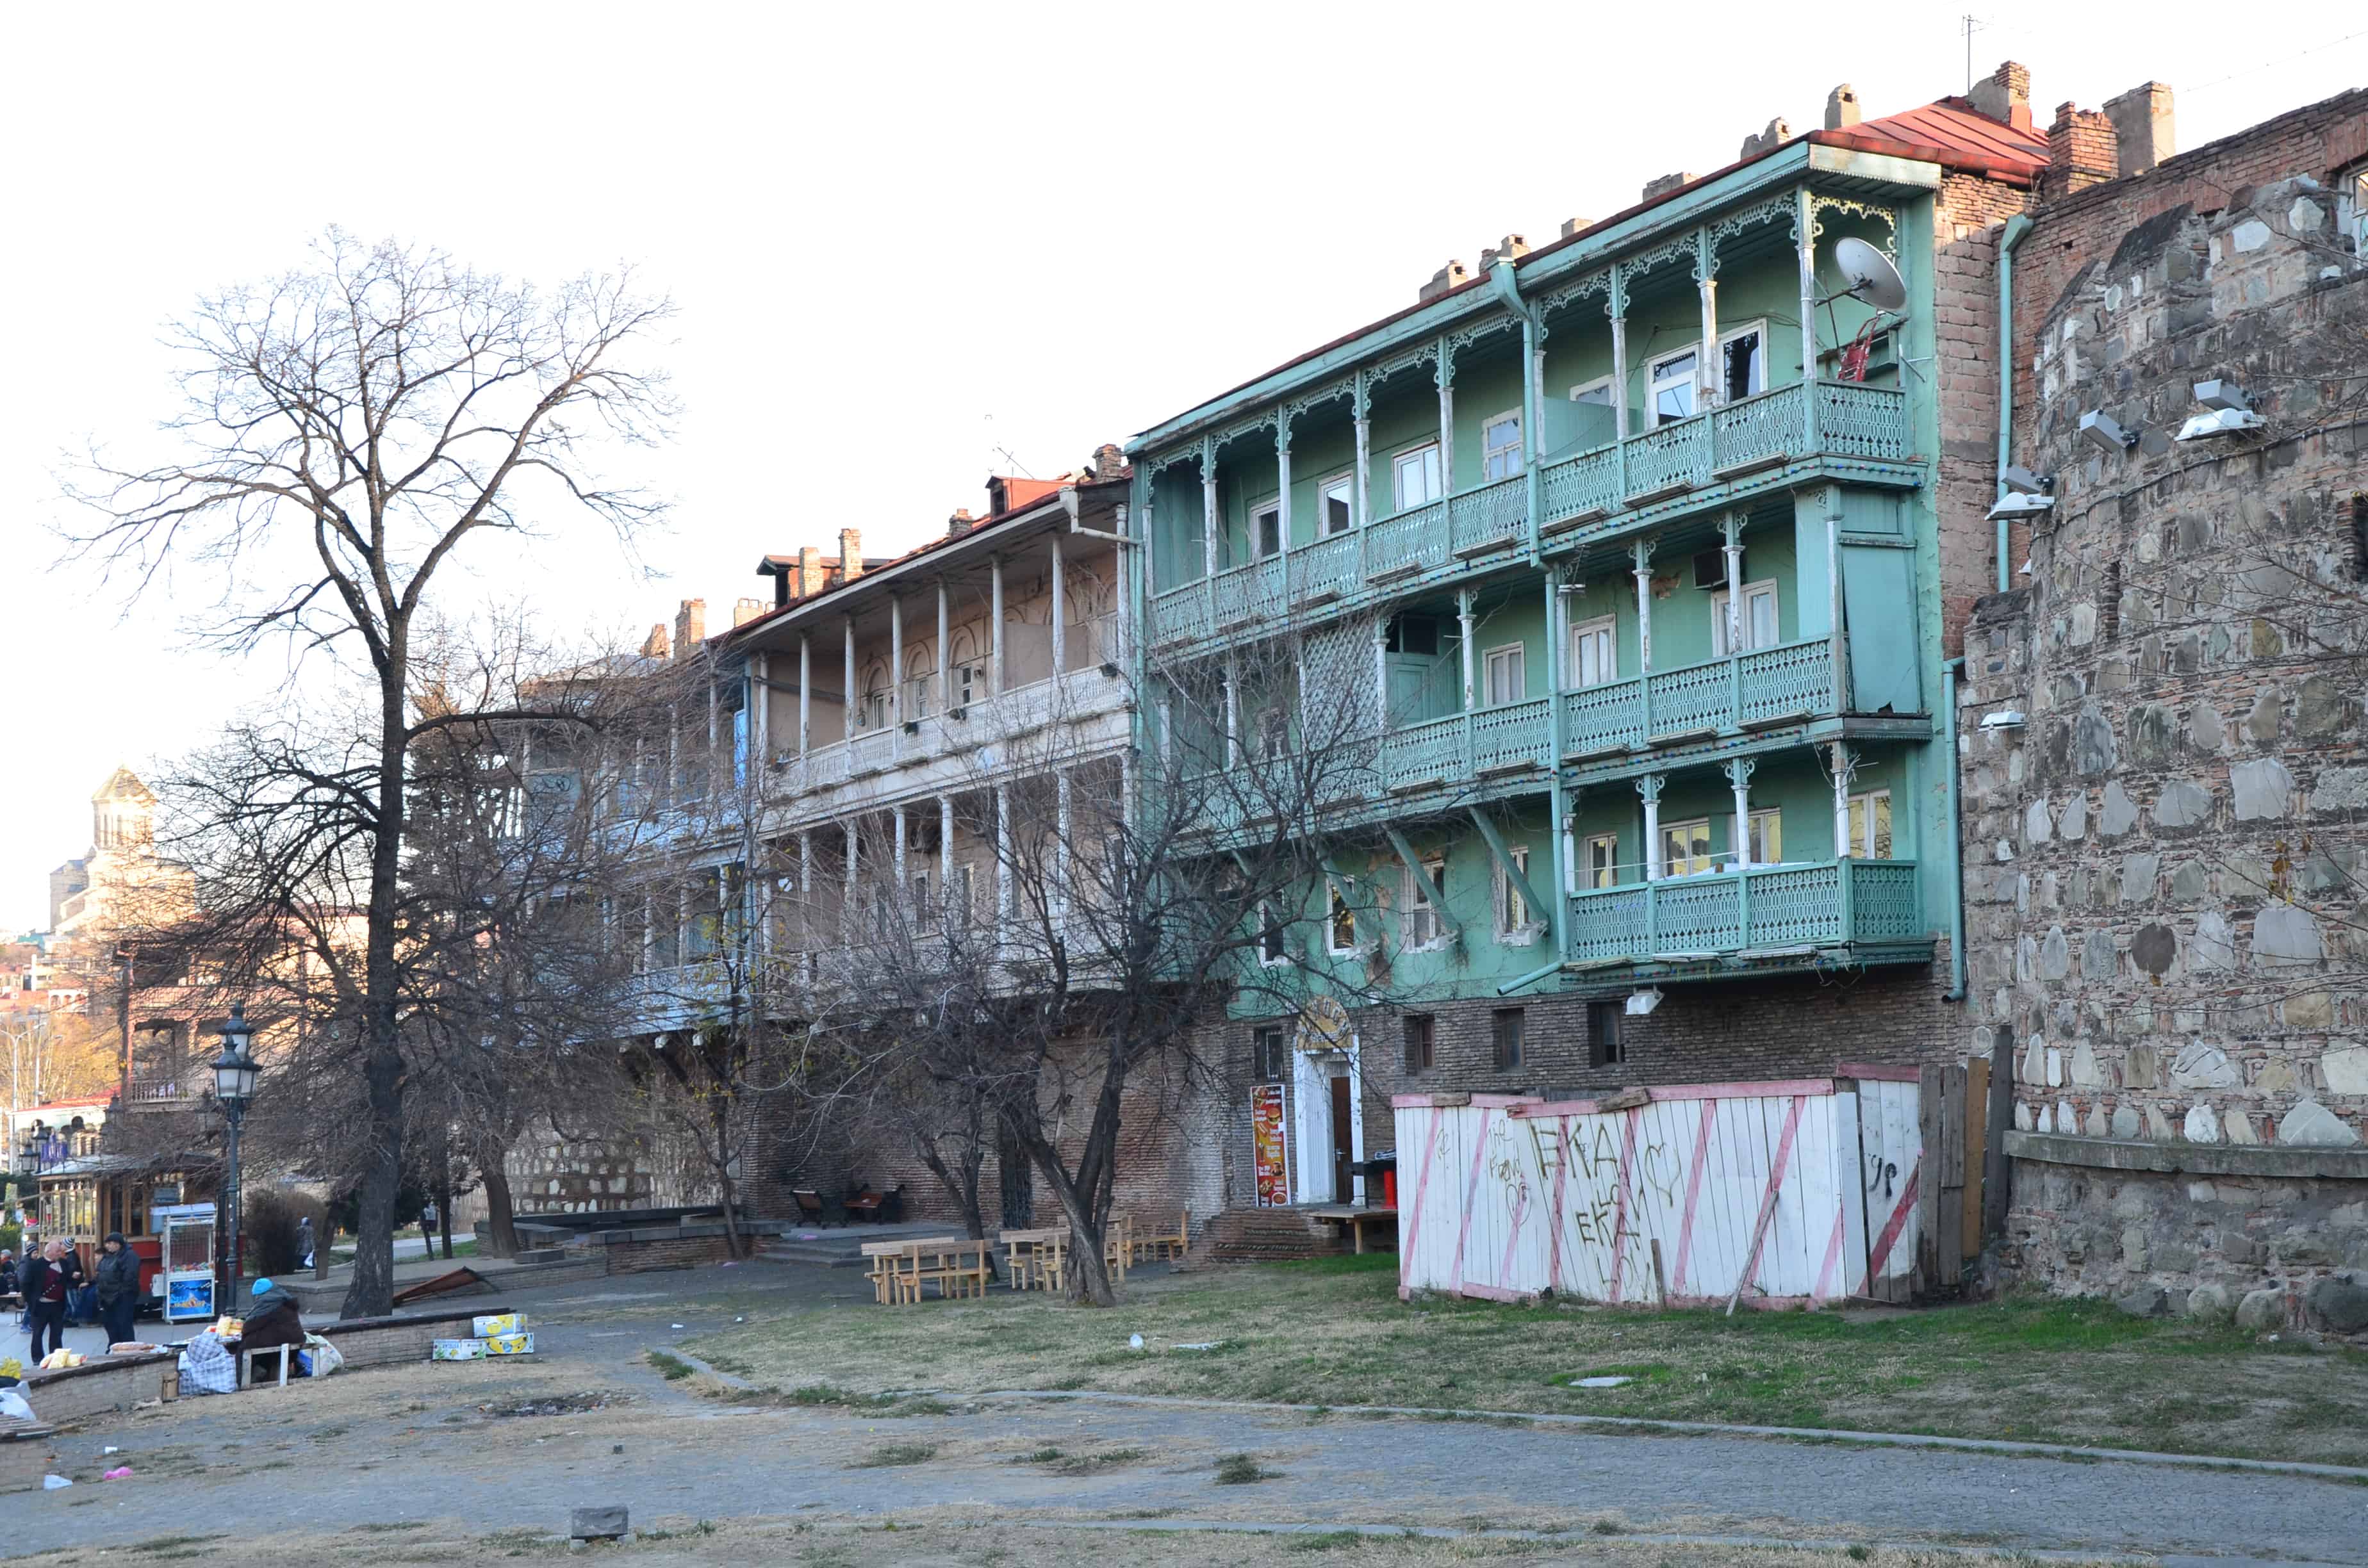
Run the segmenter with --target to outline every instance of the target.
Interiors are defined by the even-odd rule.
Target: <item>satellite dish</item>
[[[1898,269],[1880,250],[1861,239],[1847,236],[1836,244],[1835,264],[1850,282],[1844,292],[1878,310],[1888,312],[1899,311],[1907,302],[1907,292]]]

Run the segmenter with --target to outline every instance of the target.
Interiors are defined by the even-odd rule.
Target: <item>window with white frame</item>
[[[1485,704],[1491,707],[1523,701],[1526,698],[1525,650],[1522,644],[1515,643],[1486,650],[1485,653]]]
[[[867,668],[859,710],[859,728],[877,730],[887,725],[890,701],[889,675],[885,665],[875,662]]]
[[[1618,437],[1618,417],[1614,408],[1615,392],[1611,378],[1607,376],[1571,387],[1568,393],[1571,403],[1580,405],[1575,423],[1572,447],[1577,449],[1591,449],[1610,444]]]
[[[952,664],[953,706],[965,708],[986,698],[987,693],[985,667],[980,657],[978,634],[970,627],[955,629],[951,645]]]
[[[1317,494],[1319,530],[1326,537],[1349,532],[1354,521],[1352,476],[1347,472],[1324,479],[1319,484]]]
[[[1287,962],[1286,928],[1283,923],[1276,917],[1270,905],[1261,903],[1258,910],[1258,945],[1260,964],[1269,967],[1280,966]]]
[[[1756,322],[1722,333],[1719,341],[1719,362],[1721,402],[1729,403],[1765,392],[1767,331],[1765,322]]]
[[[1750,812],[1748,823],[1748,841],[1750,862],[1755,866],[1772,865],[1782,861],[1782,810],[1772,808]]]
[[[2368,266],[2368,169],[2364,169],[2352,176],[2349,185],[2349,193],[2351,205],[2351,224],[2356,261]]]
[[[1891,794],[1887,789],[1854,794],[1850,798],[1848,811],[1850,842],[1844,853],[1852,858],[1888,859],[1893,856]]]
[[[1707,818],[1660,824],[1660,849],[1664,876],[1679,877],[1709,870],[1712,867],[1710,823]]]
[[[1523,459],[1520,415],[1516,410],[1491,417],[1483,423],[1483,483],[1511,477],[1521,471]]]
[[[1251,515],[1251,540],[1255,559],[1263,560],[1279,554],[1281,547],[1280,502],[1265,504],[1254,509]]]
[[[1604,616],[1577,623],[1570,628],[1568,679],[1573,687],[1588,687],[1618,680],[1617,617]]]
[[[1439,445],[1432,442],[1398,453],[1393,463],[1395,509],[1401,513],[1438,500],[1442,491]]]
[[[1501,864],[1495,868],[1495,894],[1494,898],[1495,935],[1501,938],[1532,934],[1536,926],[1520,881],[1508,874]],[[1529,866],[1529,853],[1526,846],[1507,846],[1507,857],[1525,880]]]
[[[1328,950],[1335,955],[1347,955],[1358,951],[1356,912],[1342,884],[1337,881],[1328,881],[1326,927]]]
[[[948,868],[945,876],[945,897],[944,914],[949,925],[966,925],[973,913],[973,869],[969,864],[959,864]]]
[[[930,877],[928,869],[921,869],[913,873],[910,880],[910,892],[914,919],[917,929],[926,930],[932,928],[936,921],[936,912],[930,899]]]
[[[1697,412],[1697,379],[1699,361],[1699,345],[1649,360],[1647,405],[1648,427],[1691,416]]]
[[[1616,832],[1588,835],[1585,841],[1581,867],[1583,886],[1592,888],[1611,888],[1617,884],[1619,843]]]
[[[1779,607],[1778,585],[1773,579],[1745,585],[1740,597],[1741,645],[1732,646],[1730,613],[1731,590],[1723,588],[1713,593],[1713,656],[1716,657],[1774,646],[1778,640]]]
[[[1440,942],[1446,930],[1440,917],[1439,905],[1443,899],[1444,860],[1433,858],[1422,861],[1422,877],[1417,878],[1411,869],[1403,869],[1406,915],[1402,925],[1402,939],[1408,949],[1424,949]]]

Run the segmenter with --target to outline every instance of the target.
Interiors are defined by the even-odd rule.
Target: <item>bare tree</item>
[[[1073,756],[1062,715],[996,752],[997,772],[973,781],[970,836],[987,847],[985,886],[926,908],[892,878],[860,879],[863,918],[810,965],[812,995],[781,1006],[847,1039],[882,1094],[920,1078],[951,1133],[964,1133],[972,1106],[983,1108],[1058,1203],[1070,1231],[1070,1294],[1080,1302],[1112,1304],[1105,1241],[1128,1119],[1148,1077],[1181,1088],[1206,1082],[1220,1068],[1195,1050],[1202,1029],[1235,1009],[1295,1014],[1315,994],[1363,1006],[1388,997],[1390,974],[1380,880],[1350,874],[1335,852],[1360,842],[1356,809],[1377,793],[1369,625],[1241,650],[1227,664],[1156,670],[1133,704],[1145,717],[1149,744],[1125,759]],[[1351,958],[1334,962],[1327,926],[1346,935]]]
[[[635,294],[626,274],[581,278],[549,295],[460,266],[444,254],[386,243],[366,247],[332,230],[309,266],[266,284],[208,297],[171,335],[184,359],[185,408],[166,427],[188,444],[186,455],[153,468],[122,468],[96,456],[83,496],[102,520],[74,543],[136,598],[177,567],[202,566],[220,574],[221,599],[194,630],[204,642],[238,654],[281,637],[299,657],[323,650],[362,669],[369,719],[326,771],[316,750],[257,733],[243,772],[254,786],[234,792],[241,812],[277,816],[290,843],[349,864],[366,928],[355,1010],[362,1085],[359,1252],[346,1312],[382,1313],[391,1304],[393,1211],[404,1142],[403,980],[398,954],[411,753],[424,738],[473,716],[416,710],[415,640],[450,563],[479,535],[532,535],[542,518],[583,513],[629,539],[663,514],[659,501],[601,481],[594,460],[602,447],[656,439],[673,411],[662,376],[633,362],[670,307]]]

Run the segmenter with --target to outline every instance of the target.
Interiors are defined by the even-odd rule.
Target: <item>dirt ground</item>
[[[803,1315],[826,1324],[793,1387],[845,1375],[864,1324],[944,1324],[930,1308],[886,1312],[854,1272],[753,1265],[556,1290],[524,1299],[542,1353],[530,1360],[399,1366],[132,1413],[62,1437],[58,1466],[75,1486],[0,1499],[0,1554],[51,1562],[473,1562],[559,1553],[572,1507],[622,1503],[649,1539],[595,1551],[655,1562],[1282,1562],[1665,1563],[1917,1562],[1916,1551],[2042,1551],[2090,1562],[2203,1551],[2368,1564],[2361,1487],[2295,1476],[1665,1434],[1609,1434],[1515,1422],[1369,1419],[1293,1411],[961,1395],[932,1376],[952,1359],[915,1354],[883,1397],[808,1403],[701,1372],[669,1379],[659,1365],[734,1333]],[[1450,1532],[1452,1540],[1372,1539],[1409,1528]],[[1081,1314],[1102,1335],[1124,1324],[1110,1313]]]
[[[1274,1533],[1181,1530],[1145,1524],[1104,1528],[921,1521],[886,1527],[788,1522],[727,1523],[674,1520],[625,1540],[573,1552],[558,1539],[520,1531],[470,1536],[422,1527],[244,1537],[224,1533],[159,1537],[129,1549],[134,1562],[214,1561],[254,1568],[315,1568],[322,1563],[494,1565],[542,1557],[631,1564],[634,1568],[762,1563],[796,1564],[810,1568],[1103,1568],[1111,1563],[1157,1562],[1165,1568],[1277,1568],[1316,1562],[1343,1568],[1438,1568],[1478,1562],[1500,1568],[1981,1568],[2032,1561],[2001,1553],[1759,1547],[1727,1542],[1636,1541],[1594,1535],[1562,1540],[1372,1535],[1342,1530]],[[92,1568],[121,1562],[127,1552],[85,1547],[45,1554],[39,1561],[61,1568]]]
[[[1000,1389],[1102,1391],[1346,1406],[1390,1404],[1930,1434],[2368,1466],[2368,1353],[2188,1323],[2132,1319],[2106,1302],[2032,1299],[1905,1312],[1676,1312],[1396,1297],[1394,1256],[1188,1273],[1138,1272],[1116,1312],[1084,1312],[1042,1295],[993,1291],[982,1299],[851,1312],[832,1302],[791,1305],[691,1345],[709,1362],[770,1388],[866,1394],[918,1385],[967,1393]],[[1572,1387],[1595,1375],[1629,1378],[1619,1387]]]

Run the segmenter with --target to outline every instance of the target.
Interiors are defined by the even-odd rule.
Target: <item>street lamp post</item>
[[[244,1115],[254,1095],[258,1069],[249,1049],[252,1035],[241,1003],[233,1005],[230,1017],[217,1027],[224,1046],[214,1062],[215,1096],[226,1119],[225,1172],[221,1200],[223,1242],[222,1285],[218,1311],[228,1312],[236,1309],[235,1290],[240,1271],[239,1244],[240,1183],[239,1142]]]

